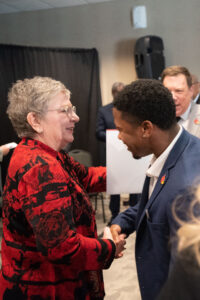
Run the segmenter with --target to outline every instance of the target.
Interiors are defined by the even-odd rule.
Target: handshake
[[[119,258],[123,256],[123,252],[126,248],[125,249],[126,239],[125,241],[126,235],[121,233],[121,229],[119,225],[117,225],[115,224],[110,227],[106,226],[104,230],[103,238],[106,239],[110,239],[114,242],[116,247],[115,258]]]

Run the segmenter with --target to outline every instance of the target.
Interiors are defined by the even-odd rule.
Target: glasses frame
[[[46,111],[52,111],[65,112],[68,116],[72,116],[73,113],[76,114],[76,106],[72,106],[67,105],[65,106],[61,107],[63,108],[54,109],[50,109]]]

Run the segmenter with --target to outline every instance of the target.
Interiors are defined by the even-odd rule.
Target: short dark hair
[[[161,81],[163,82],[165,77],[168,76],[177,76],[181,74],[185,76],[187,83],[188,87],[191,87],[192,85],[192,79],[191,75],[189,71],[186,67],[177,65],[173,65],[175,66],[171,66],[164,69],[161,75]]]
[[[146,120],[150,121],[161,129],[164,130],[170,129],[175,122],[176,116],[176,111],[174,101],[171,92],[166,88],[163,85],[160,81],[151,79],[139,79],[126,86],[117,96],[113,103],[115,108],[122,112],[122,117],[131,123],[136,121],[139,124]]]

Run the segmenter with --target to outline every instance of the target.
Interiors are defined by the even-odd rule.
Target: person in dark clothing
[[[6,143],[5,145],[1,145],[0,148],[0,219],[2,216],[2,199],[3,189],[2,178],[1,167],[1,163],[3,160],[3,156],[7,155],[8,154],[10,150],[8,146],[7,145]]]
[[[109,129],[116,129],[116,127],[114,123],[113,113],[112,112],[113,106],[113,102],[99,108],[97,116],[96,131],[96,136],[98,140],[103,142],[104,154],[106,153],[106,149],[105,145],[106,139],[106,130]],[[118,194],[114,194],[116,195],[111,195],[110,198],[109,208],[111,212],[111,219],[108,223],[108,225],[110,225],[112,221],[118,214],[120,210],[120,195]],[[112,86],[112,92],[113,100],[117,97],[118,93],[124,88],[124,84],[121,82],[115,82]],[[129,204],[134,206],[137,202],[140,195],[141,194],[130,194],[129,199]]]

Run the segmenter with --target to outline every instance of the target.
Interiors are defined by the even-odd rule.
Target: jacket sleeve
[[[100,167],[86,167],[73,159],[73,158],[65,154],[65,156],[64,160],[69,160],[69,164],[71,169],[71,172],[84,187],[88,193],[97,192],[102,192],[106,190],[106,167],[98,166]]]
[[[115,255],[115,245],[111,240],[91,238],[76,232],[76,227],[74,217],[74,205],[73,197],[77,196],[77,192],[73,193],[70,188],[71,182],[64,175],[62,168],[58,164],[52,165],[45,164],[33,167],[22,177],[18,189],[20,196],[21,206],[30,225],[34,233],[37,249],[53,263],[71,265],[78,271],[87,270],[97,270],[109,267]]]
[[[112,224],[116,224],[120,226],[122,230],[122,233],[125,233],[127,236],[134,232],[136,229],[136,222],[138,207],[139,203],[138,202],[135,206],[131,206],[126,210],[125,211],[120,213],[112,222]]]
[[[102,108],[99,108],[99,110],[97,114],[96,131],[96,136],[98,140],[105,142],[106,140],[106,127],[104,114]]]

